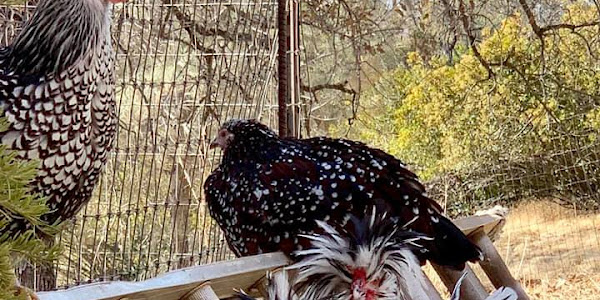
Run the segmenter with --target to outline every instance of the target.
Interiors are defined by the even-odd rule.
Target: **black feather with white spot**
[[[223,229],[229,245],[237,255],[249,255],[266,252],[281,251],[288,253],[308,246],[309,242],[297,235],[322,232],[314,221],[333,221],[346,227],[350,213],[360,218],[364,216],[367,207],[376,206],[379,211],[385,211],[394,221],[408,225],[409,229],[431,236],[435,240],[423,243],[427,251],[416,253],[422,259],[430,259],[439,264],[463,268],[466,261],[480,259],[480,251],[448,219],[441,215],[441,207],[425,195],[425,190],[415,174],[406,169],[400,161],[380,150],[371,148],[359,142],[321,137],[309,139],[280,138],[267,127],[253,120],[235,120],[224,123],[220,132],[226,132],[227,140],[219,143],[225,148],[222,162],[205,182],[205,192],[211,214]]]

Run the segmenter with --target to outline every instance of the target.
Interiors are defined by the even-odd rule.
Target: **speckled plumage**
[[[439,264],[463,268],[466,261],[479,259],[482,253],[448,219],[441,215],[441,207],[425,195],[424,187],[418,180],[415,174],[406,169],[400,161],[380,150],[371,148],[359,142],[321,137],[308,139],[280,138],[266,126],[251,120],[236,120],[225,123],[222,127],[232,137],[226,146],[221,163],[205,181],[205,192],[211,214],[220,225],[232,250],[239,256],[278,251],[289,253],[310,245],[309,241],[298,234],[321,233],[315,221],[332,221],[345,227],[350,213],[359,217],[364,216],[367,207],[375,206],[381,211],[385,211],[396,222],[407,225],[409,229],[431,236],[435,240],[423,242],[427,252],[416,253],[421,260],[430,259]]]
[[[306,236],[311,240],[311,248],[296,252],[300,261],[284,269],[280,278],[287,279],[288,270],[296,271],[290,280],[268,281],[268,300],[305,300],[324,299],[347,300],[429,300],[431,291],[428,281],[420,266],[417,258],[412,251],[422,249],[421,243],[429,239],[429,237],[406,231],[400,224],[395,224],[383,213],[379,213],[374,210],[362,219],[351,216],[351,230],[342,229],[338,231],[333,225],[318,221],[318,226],[323,229],[323,234]],[[509,288],[501,287],[485,300],[517,300],[515,291]],[[461,284],[467,273],[465,272],[456,284],[449,300],[459,300]],[[241,293],[237,299],[250,300],[255,299]]]
[[[421,243],[431,238],[412,232],[406,231],[404,227],[391,221],[384,213],[378,213],[374,210],[361,219],[351,215],[351,229],[343,228],[338,231],[335,223],[331,225],[317,220],[319,227],[323,229],[324,234],[307,236],[311,241],[311,249],[298,251],[296,255],[302,260],[289,268],[298,271],[294,283],[294,290],[301,295],[300,299],[379,300],[409,300],[426,299],[427,282],[413,251],[425,250]]]
[[[0,106],[10,125],[7,131],[0,132],[1,143],[18,152],[18,159],[36,159],[40,161],[38,173],[32,185],[33,191],[48,196],[48,204],[52,212],[42,217],[51,224],[71,218],[90,198],[108,156],[115,133],[117,120],[113,95],[115,78],[113,73],[114,63],[114,52],[111,45],[110,34],[111,1],[99,0],[41,0],[31,19],[26,23],[22,31],[9,46],[0,50]],[[16,217],[6,229],[14,231],[26,229],[30,224]]]
[[[423,248],[419,243],[428,237],[406,231],[383,214],[376,213],[374,210],[364,218],[360,219],[350,215],[351,231],[342,228],[338,231],[335,224],[331,225],[317,220],[317,225],[324,233],[305,236],[311,243],[310,248],[295,252],[300,261],[280,271],[286,276],[289,269],[296,271],[290,282],[269,282],[269,300],[302,300],[325,299],[348,300],[412,300],[423,299],[425,278],[418,261],[411,250]],[[252,299],[247,297],[242,299]]]

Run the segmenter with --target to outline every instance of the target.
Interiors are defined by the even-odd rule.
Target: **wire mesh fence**
[[[270,125],[276,124],[276,60],[277,42],[276,1],[199,1],[140,0],[114,6],[113,15],[113,40],[116,52],[117,72],[116,96],[119,117],[118,136],[101,181],[95,190],[93,200],[80,212],[72,225],[68,224],[57,239],[63,250],[55,265],[58,288],[99,280],[141,280],[172,269],[226,259],[231,255],[218,227],[212,221],[202,200],[204,178],[214,167],[218,159],[207,147],[219,124],[230,118],[257,118]],[[35,0],[26,4],[2,7],[3,21],[2,43],[7,44],[35,8]]]
[[[519,279],[534,299],[566,299],[572,293],[577,294],[580,299],[595,299],[600,291],[596,283],[600,273],[600,201],[598,187],[600,161],[598,155],[600,148],[597,138],[587,139],[598,136],[598,132],[587,130],[567,133],[559,130],[549,140],[551,151],[546,152],[530,149],[534,154],[502,161],[467,173],[455,173],[439,177],[428,183],[434,197],[445,205],[449,212],[456,215],[467,215],[477,210],[487,210],[499,204],[507,208],[507,223],[494,243],[515,277]],[[574,120],[562,120],[560,126],[564,126]],[[582,115],[575,118],[581,120]]]
[[[510,207],[507,224],[496,244],[513,273],[537,299],[553,298],[552,290],[577,290],[578,295],[600,293],[596,280],[600,271],[600,156],[598,88],[598,21],[584,16],[598,14],[590,1],[540,1],[472,2],[468,8],[462,1],[338,1],[309,0],[301,2],[300,55],[300,103],[303,134],[349,135],[390,151],[414,166],[419,174],[443,143],[470,151],[452,153],[453,163],[471,159],[467,167],[452,167],[428,179],[431,196],[442,204],[452,216],[465,215],[500,204]],[[117,142],[93,199],[56,240],[64,249],[54,268],[59,288],[99,280],[141,280],[169,270],[231,258],[225,242],[202,201],[202,183],[219,158],[206,148],[218,125],[230,117],[254,117],[277,129],[277,1],[138,0],[114,7],[113,36],[117,57],[117,98],[120,122]],[[3,24],[0,44],[6,45],[35,7],[35,0],[23,5],[1,6]],[[410,96],[418,108],[432,107],[431,116],[450,107],[457,118],[451,120],[463,127],[423,122],[411,127],[418,114],[397,115]],[[486,73],[469,87],[449,85],[462,80],[473,68]],[[514,37],[505,29],[511,18],[520,20]],[[452,140],[436,140],[446,126]],[[396,143],[415,148],[414,152],[396,150]],[[444,92],[417,98],[435,87]],[[540,53],[539,39],[544,39],[545,50]],[[535,23],[540,32],[526,31]],[[482,49],[498,43],[500,49]],[[469,65],[444,73],[465,62]],[[436,97],[448,102],[435,103]],[[419,93],[409,94],[415,86]],[[416,139],[403,141],[397,137]]]
[[[597,1],[461,1],[390,1],[380,5],[353,7],[354,2],[342,7],[326,6],[324,1],[309,1],[315,8],[305,15],[333,15],[337,18],[303,22],[304,60],[314,83],[304,89],[317,92],[310,99],[315,102],[308,120],[314,130],[359,139],[387,150],[406,162],[427,182],[429,194],[443,206],[452,217],[462,217],[500,205],[508,207],[507,223],[496,244],[515,277],[521,281],[534,299],[597,299],[600,292],[600,255],[599,130],[598,115],[600,111],[598,74],[600,45]],[[317,43],[317,36],[330,36],[331,43]],[[343,99],[346,105],[336,106],[335,99]],[[318,70],[327,67],[336,72]],[[360,99],[352,99],[357,90]]]

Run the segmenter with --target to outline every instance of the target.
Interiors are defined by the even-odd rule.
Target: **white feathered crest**
[[[327,299],[354,300],[363,299],[367,300],[376,299],[416,299],[411,296],[411,291],[418,290],[414,287],[420,285],[424,282],[424,276],[420,269],[420,264],[412,251],[425,251],[418,241],[429,238],[412,232],[404,231],[388,219],[385,214],[379,215],[374,211],[364,219],[351,218],[354,225],[354,232],[339,232],[332,226],[324,222],[317,222],[325,233],[321,235],[309,235],[305,237],[311,240],[312,248],[300,251],[295,254],[303,260],[288,268],[298,270],[294,286],[300,295],[300,299]]]
[[[301,261],[280,271],[278,277],[268,273],[269,285],[269,300],[414,300],[429,300],[427,293],[427,280],[413,251],[426,251],[418,242],[430,238],[407,230],[393,223],[385,214],[378,214],[375,209],[362,220],[352,216],[354,232],[339,231],[333,226],[324,222],[318,222],[319,227],[323,229],[323,234],[303,236],[311,240],[312,248],[294,253]],[[511,288],[500,288],[485,300],[517,300],[516,293]],[[450,300],[459,300],[461,282],[465,278],[464,274],[457,283]],[[288,279],[288,271],[295,271],[296,275],[292,279],[292,284]],[[240,299],[249,300],[253,298],[241,294]]]

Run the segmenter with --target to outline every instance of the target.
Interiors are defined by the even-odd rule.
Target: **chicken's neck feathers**
[[[110,43],[111,4],[96,0],[41,0],[33,15],[26,23],[22,31],[5,51],[5,55],[0,60],[2,67],[0,71],[7,75],[17,74],[21,76],[47,76],[58,73],[81,61],[83,57],[93,54],[96,48],[104,43]]]
[[[290,153],[286,151],[294,146],[292,141],[270,136],[265,136],[245,140],[238,142],[229,146],[225,152],[223,158],[223,167],[225,171],[242,166],[253,166],[259,164],[267,164],[282,161],[284,157],[288,157]]]

